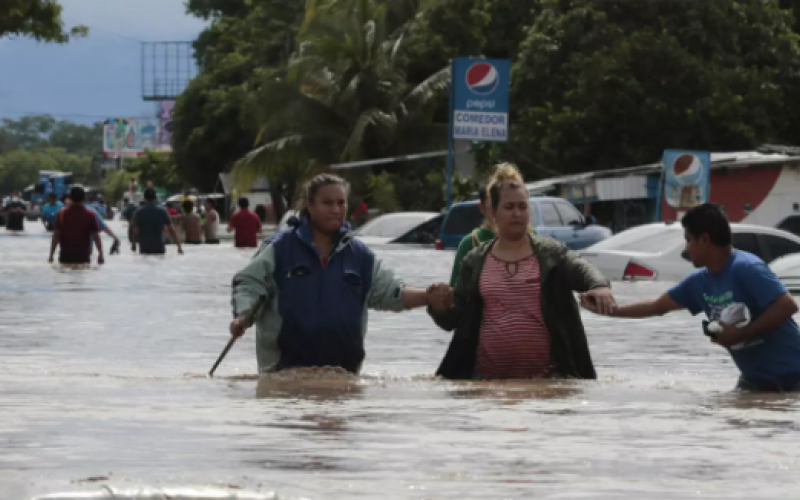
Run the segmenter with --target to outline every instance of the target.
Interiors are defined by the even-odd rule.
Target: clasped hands
[[[454,303],[453,289],[450,285],[443,283],[436,283],[429,286],[426,291],[427,304],[434,310],[439,311],[443,311],[452,307]]]

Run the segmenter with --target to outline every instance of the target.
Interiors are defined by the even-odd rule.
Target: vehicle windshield
[[[657,226],[645,226],[637,228],[633,228],[613,236],[592,246],[588,250],[607,250],[637,252],[648,253],[660,253],[670,250],[683,243],[683,233],[684,232],[659,225]]]
[[[402,236],[411,230],[430,219],[433,215],[425,214],[392,214],[382,216],[370,221],[362,227],[355,233],[359,236],[395,238]]]
[[[480,226],[484,222],[484,217],[477,204],[472,205],[466,205],[456,206],[451,209],[445,223],[444,232],[450,234],[465,234],[469,233]]]

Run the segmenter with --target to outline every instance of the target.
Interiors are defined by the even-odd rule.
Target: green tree
[[[196,57],[202,73],[193,80],[177,101],[173,117],[173,148],[179,174],[186,182],[204,190],[213,190],[217,183],[219,174],[229,170],[234,162],[251,150],[257,136],[257,129],[252,126],[245,111],[252,96],[271,72],[282,70],[293,51],[293,36],[302,19],[303,3],[296,0],[255,0],[249,1],[193,0],[188,3],[189,12],[200,17],[213,19],[211,26],[203,32],[195,43]]]
[[[18,149],[4,153],[0,155],[0,192],[21,191],[38,180],[39,172],[44,170],[55,171],[72,172],[76,180],[80,181],[88,175],[91,167],[91,158],[70,154],[62,148],[48,148],[36,150],[26,150]]]
[[[766,141],[794,140],[793,125],[797,120],[792,103],[797,103],[800,51],[796,34],[792,30],[792,14],[780,8],[777,1],[731,0],[632,2],[625,0],[538,0],[540,11],[523,44],[514,67],[512,97],[514,115],[511,135],[517,162],[529,176],[541,175],[540,167],[569,173],[655,162],[666,147],[730,150],[750,149]]]
[[[306,17],[300,37],[302,49],[293,60],[285,79],[267,82],[254,105],[260,127],[260,146],[249,153],[234,170],[237,180],[245,184],[260,175],[267,175],[273,184],[281,185],[280,177],[298,179],[309,171],[309,165],[323,166],[342,161],[351,161],[390,156],[401,152],[424,151],[442,147],[446,142],[446,126],[432,122],[432,114],[449,88],[449,68],[441,69],[416,86],[407,81],[398,56],[403,47],[403,37],[392,38],[387,21],[388,5],[370,0],[311,1],[307,4]],[[356,196],[365,197],[380,184],[362,177],[352,179]],[[294,194],[288,189],[282,194],[289,200]]]
[[[3,0],[0,4],[0,38],[11,36],[29,36],[39,41],[65,43],[73,37],[82,37],[88,33],[88,29],[83,26],[74,27],[68,30],[64,29],[62,18],[62,6],[56,0]]]

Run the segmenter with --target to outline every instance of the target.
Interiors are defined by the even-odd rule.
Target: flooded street
[[[253,253],[234,249],[229,241],[219,246],[187,246],[182,258],[170,246],[166,258],[136,257],[123,242],[123,255],[109,256],[103,269],[67,270],[46,264],[50,239],[38,223],[27,222],[28,234],[15,237],[0,229],[0,497],[11,500],[64,491],[97,491],[100,486],[231,486],[293,498],[325,499],[678,498],[785,498],[800,490],[800,398],[789,395],[747,395],[732,392],[738,373],[724,350],[708,342],[700,330],[700,318],[678,313],[656,321],[620,321],[584,314],[599,381],[586,382],[452,383],[432,378],[449,340],[422,311],[399,314],[371,313],[364,376],[357,379],[257,379],[253,330],[235,345],[211,380],[204,377],[228,340],[230,280]],[[412,286],[448,280],[453,252],[385,247],[377,254]],[[619,302],[664,292],[667,284],[614,285]],[[126,234],[121,223],[110,225],[120,237]]]

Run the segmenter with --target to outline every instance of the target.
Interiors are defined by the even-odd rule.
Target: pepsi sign
[[[463,58],[456,58],[453,62],[451,77],[452,138],[477,141],[498,141],[503,142],[508,140],[508,120],[510,69],[510,62],[506,60],[498,60]]]

